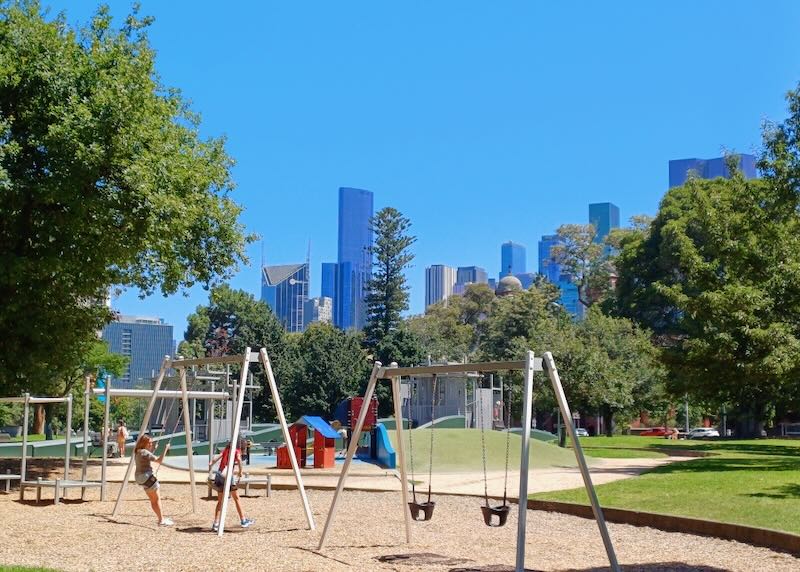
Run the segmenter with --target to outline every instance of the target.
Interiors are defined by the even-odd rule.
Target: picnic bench
[[[9,494],[10,490],[10,482],[13,480],[20,480],[21,476],[17,474],[11,474],[10,469],[7,469],[5,474],[0,474],[0,480],[5,481],[4,486],[4,492]]]
[[[44,480],[41,477],[34,481],[28,480],[20,481],[20,500],[24,500],[25,488],[36,488],[36,498],[37,502],[41,502],[41,492],[42,488],[54,488],[54,504],[58,505],[61,499],[66,497],[66,490],[72,488],[82,488],[81,499],[84,499],[86,488],[101,488],[103,483],[92,481],[81,481],[60,479],[50,480]]]

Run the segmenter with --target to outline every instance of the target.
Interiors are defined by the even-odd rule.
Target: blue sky
[[[758,151],[761,121],[785,117],[784,93],[800,80],[800,3],[724,1],[616,2],[232,2],[142,0],[142,13],[156,17],[150,33],[163,83],[180,88],[203,118],[203,134],[227,137],[227,150],[236,160],[234,198],[246,207],[242,222],[262,236],[268,264],[304,261],[309,239],[312,245],[312,295],[319,295],[321,262],[336,260],[338,186],[352,186],[374,190],[376,209],[393,205],[410,218],[417,238],[414,266],[409,272],[412,313],[423,311],[425,267],[435,263],[484,266],[493,277],[500,271],[500,244],[510,239],[528,246],[528,269],[535,271],[537,240],[564,222],[588,222],[588,203],[610,201],[620,206],[623,221],[638,213],[654,214],[667,186],[668,159],[718,156],[725,150]],[[207,292],[197,287],[185,296],[138,298],[136,292],[124,293],[113,305],[124,313],[160,316],[175,325],[175,339],[182,339],[186,316],[207,300]],[[249,247],[250,266],[240,270],[231,285],[259,295],[260,242]],[[54,11],[65,10],[71,22],[85,22],[94,10],[92,2],[51,2]],[[113,15],[122,18],[132,2],[110,2]]]

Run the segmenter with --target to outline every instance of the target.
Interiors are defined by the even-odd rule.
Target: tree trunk
[[[741,438],[754,438],[762,436],[764,429],[764,415],[766,407],[761,403],[753,403],[747,408],[742,410],[742,414],[737,421],[736,426],[736,437]]]
[[[44,406],[41,404],[34,404],[33,408],[34,412],[33,424],[31,434],[43,434],[45,425],[45,415]]]
[[[603,415],[603,422],[605,435],[609,437],[613,436],[614,428],[614,413],[612,409],[608,406],[604,405],[602,409]]]
[[[54,404],[49,403],[44,405],[45,421],[44,429],[45,435],[45,440],[52,440],[54,436],[52,426]]]

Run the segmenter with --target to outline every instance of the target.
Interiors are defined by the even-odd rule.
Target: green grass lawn
[[[434,472],[457,472],[482,471],[481,440],[480,429],[434,429]],[[570,449],[563,449],[531,438],[530,443],[530,467],[576,466],[574,454]],[[506,432],[486,430],[485,434],[488,470],[501,470],[505,467],[506,444]],[[413,429],[414,471],[427,471],[429,463],[430,441],[430,429]],[[509,465],[512,470],[519,465],[521,439],[520,435],[510,434],[509,439]],[[389,430],[388,434],[395,449],[397,448],[396,434],[395,430]],[[410,449],[406,430],[405,448],[407,463]]]
[[[800,441],[788,440],[711,441],[673,441],[657,438],[629,437],[595,437],[580,440],[585,447],[636,448],[647,450],[689,449],[710,452],[710,456],[655,468],[638,477],[598,486],[597,490],[601,505],[606,506],[694,517],[782,530],[800,534],[800,460]],[[536,494],[532,498],[589,504],[582,488],[566,491]]]
[[[55,570],[48,568],[31,567],[17,566],[8,566],[0,565],[0,572],[59,572]]]
[[[43,441],[45,440],[45,434],[34,434],[32,435],[28,435],[28,442],[32,442]],[[22,436],[10,438],[10,442],[22,442]],[[54,435],[53,438],[54,440],[58,439],[62,439],[65,437],[62,435],[58,436]]]

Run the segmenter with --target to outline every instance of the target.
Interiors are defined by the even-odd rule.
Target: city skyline
[[[480,264],[494,278],[501,272],[496,246],[510,239],[532,248],[564,222],[584,222],[586,204],[605,200],[619,205],[626,215],[655,213],[667,187],[667,161],[682,157],[718,157],[726,150],[757,155],[762,121],[786,117],[784,93],[797,83],[792,24],[800,17],[800,5],[776,1],[768,14],[758,6],[739,3],[721,11],[713,4],[691,4],[693,18],[671,4],[632,3],[618,8],[587,4],[577,13],[567,5],[515,2],[497,6],[441,3],[424,6],[424,19],[417,11],[370,4],[338,6],[317,4],[310,14],[291,4],[234,5],[220,11],[215,4],[198,0],[189,12],[179,4],[142,1],[141,14],[156,17],[148,33],[157,54],[156,69],[166,86],[180,88],[201,116],[200,136],[226,135],[226,149],[235,160],[233,200],[244,206],[242,224],[262,237],[271,264],[302,260],[308,239],[313,243],[311,297],[320,296],[319,264],[337,260],[336,188],[343,185],[375,191],[375,210],[393,205],[412,221],[411,233],[419,237],[409,278],[412,314],[424,311],[424,268],[443,261],[454,266]],[[182,338],[187,316],[208,301],[208,292],[199,285],[167,299],[157,294],[141,300],[132,288],[113,302],[125,314],[156,314],[175,325],[175,337]],[[258,296],[261,245],[258,241],[246,248],[250,263],[234,273],[230,285]],[[65,9],[68,21],[85,24],[95,9],[92,3],[51,2],[54,14]],[[110,0],[110,11],[121,24],[131,2]],[[715,66],[686,66],[696,60],[715,61]],[[740,73],[742,69],[756,70],[757,81]],[[673,42],[674,30],[681,29],[682,42]],[[213,30],[219,42],[208,42],[208,30]],[[725,52],[738,53],[735,59],[718,58]],[[576,141],[591,152],[576,152]],[[410,30],[416,42],[406,42]]]

